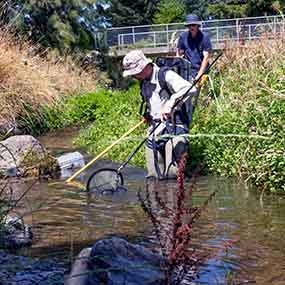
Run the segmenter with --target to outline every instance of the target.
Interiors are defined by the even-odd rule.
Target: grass
[[[87,147],[90,152],[97,153],[103,150],[118,138],[141,120],[141,118],[138,112],[140,102],[139,87],[135,85],[127,91],[116,91],[100,90],[93,95],[94,100],[96,100],[96,122],[89,128],[81,133],[81,135],[75,142],[77,145]],[[124,161],[133,149],[137,146],[141,139],[145,135],[144,128],[142,127],[136,131],[125,141],[108,153],[108,158],[118,161]],[[144,151],[142,148],[137,155],[133,158],[132,163],[140,166],[144,166]]]
[[[248,179],[261,188],[274,192],[285,193],[285,135],[284,131],[285,121],[285,40],[268,41],[264,39],[253,44],[248,48],[227,52],[224,57],[224,61],[215,75],[216,87],[219,97],[206,106],[200,106],[193,128],[193,134],[208,134],[206,138],[192,140],[192,148],[199,151],[200,159],[205,162],[210,173],[226,176],[242,176]],[[228,135],[230,134],[240,135],[241,137],[224,137],[216,135]]]
[[[72,62],[59,58],[47,53],[45,57],[37,52],[37,48],[26,42],[21,42],[15,39],[15,36],[4,28],[0,29],[0,83],[0,133],[4,134],[10,130],[20,129],[21,131],[28,132],[32,129],[36,129],[39,123],[45,119],[44,114],[46,108],[57,104],[62,97],[95,90],[96,86],[94,75],[88,74],[81,70]]]

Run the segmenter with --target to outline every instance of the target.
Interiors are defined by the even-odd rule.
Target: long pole
[[[102,157],[111,149],[116,145],[122,141],[122,140],[128,136],[135,130],[143,124],[145,123],[145,120],[143,119],[136,125],[127,132],[117,140],[114,142],[103,151],[99,154],[87,164],[82,168],[76,172],[76,173],[66,180],[66,183],[69,183],[93,164]]]

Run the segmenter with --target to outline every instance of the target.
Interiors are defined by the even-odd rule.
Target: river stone
[[[165,276],[162,269],[164,262],[161,256],[152,252],[148,249],[142,246],[132,244],[121,238],[114,237],[105,239],[96,242],[91,251],[91,259],[92,273],[87,284],[96,284],[113,285],[117,284],[134,285],[161,285],[165,283]]]
[[[28,225],[26,225],[22,219],[16,216],[13,216],[9,215],[4,218],[3,222],[4,228],[4,242],[5,248],[13,249],[17,249],[28,246],[32,244],[33,235],[31,227]]]
[[[39,141],[33,137],[29,135],[21,135],[17,136],[14,136],[0,142],[0,177],[8,177],[23,176],[39,174],[40,170],[45,162],[45,160],[48,160],[48,155],[46,151]]]
[[[33,284],[42,285],[64,285],[64,278],[65,270],[62,266],[58,264],[53,260],[43,260],[33,259],[25,257],[8,254],[4,251],[0,251],[0,284],[11,285],[35,285]]]

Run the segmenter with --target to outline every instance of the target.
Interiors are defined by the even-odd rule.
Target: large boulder
[[[78,259],[73,268],[68,285],[89,285],[93,284],[100,285],[113,285],[117,284],[134,285],[160,285],[165,284],[165,275],[163,271],[164,261],[161,256],[152,252],[148,249],[142,246],[132,244],[123,239],[115,237],[110,238],[97,241],[91,250],[86,249],[80,254]],[[89,259],[86,263],[86,256],[89,255]]]
[[[20,135],[18,136],[13,136],[5,140],[0,142],[0,177],[11,177],[20,176],[35,175],[39,175],[42,170],[44,172],[50,170],[56,162],[53,161],[39,141],[33,137],[29,135]]]

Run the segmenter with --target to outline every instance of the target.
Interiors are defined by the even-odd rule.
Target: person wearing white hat
[[[149,129],[149,134],[158,123],[163,121],[146,143],[146,162],[148,173],[148,177],[156,177],[161,179],[166,178],[176,178],[177,164],[181,157],[187,150],[188,141],[187,136],[181,136],[189,133],[189,125],[191,122],[192,100],[188,100],[183,106],[183,111],[179,110],[175,113],[175,127],[170,117],[174,105],[177,100],[189,92],[191,86],[190,82],[185,80],[175,72],[166,68],[160,68],[144,55],[143,51],[135,50],[128,53],[123,60],[123,77],[131,76],[141,82],[141,94],[152,119]],[[196,88],[192,88],[189,95],[196,93]],[[163,139],[160,135],[164,135]]]
[[[186,16],[186,21],[185,25],[189,30],[180,35],[179,40],[177,46],[177,57],[184,57],[191,63],[192,75],[193,79],[198,79],[204,72],[209,64],[210,56],[212,49],[212,45],[209,36],[205,33],[200,30],[200,27],[202,23],[197,15],[191,14]]]

